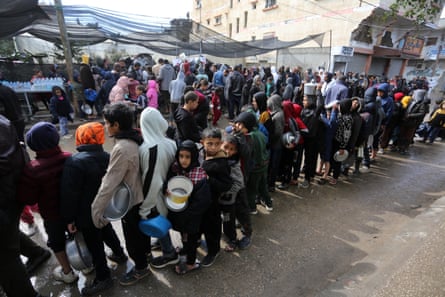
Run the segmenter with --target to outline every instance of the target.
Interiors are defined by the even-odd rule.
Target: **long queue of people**
[[[187,68],[187,64],[179,66],[178,76],[174,70],[165,93],[157,92],[164,101],[163,106],[139,106],[139,111],[127,97],[125,87],[120,100],[111,100],[111,91],[107,104],[96,109],[106,123],[88,122],[78,127],[75,132],[76,154],[64,152],[59,147],[59,139],[65,132],[46,122],[37,123],[25,134],[26,145],[37,154],[35,160],[24,162],[13,123],[2,117],[0,123],[5,132],[5,158],[7,166],[13,163],[24,171],[13,171],[8,167],[1,174],[7,177],[9,202],[19,210],[22,204],[38,204],[48,238],[48,244],[60,265],[54,272],[55,279],[68,283],[76,282],[77,274],[70,265],[65,250],[65,233],[81,232],[94,259],[95,279],[81,290],[82,295],[93,295],[110,288],[113,284],[107,258],[118,263],[127,263],[127,253],[135,265],[118,280],[122,286],[133,285],[150,274],[148,265],[159,269],[173,264],[175,272],[181,275],[213,264],[220,252],[222,233],[227,239],[223,249],[228,252],[250,247],[252,231],[251,215],[257,215],[257,205],[262,204],[266,211],[273,211],[272,194],[277,187],[283,190],[293,185],[307,189],[319,174],[318,183],[336,185],[341,174],[367,172],[378,152],[392,146],[405,154],[428,110],[428,102],[424,88],[398,90],[385,82],[367,86],[362,97],[350,97],[346,76],[338,74],[334,81],[334,75],[326,72],[322,81],[311,91],[300,82],[297,89],[292,86],[293,78],[289,75],[286,80],[290,87],[280,88],[268,77],[269,87],[261,88],[262,75],[253,79],[255,87],[246,92],[245,75],[241,74],[242,67],[238,65],[228,72],[220,87],[209,88],[209,78],[204,77],[193,86],[187,86],[185,81]],[[160,214],[168,218],[181,236],[183,249],[177,250],[168,234],[159,239],[163,256],[150,259],[151,240],[138,226],[140,220],[152,218]],[[125,253],[116,234],[103,212],[120,182],[125,182],[131,190],[133,198],[129,211],[121,221],[126,247]],[[186,208],[179,212],[169,210],[165,203],[167,181],[175,175],[187,176],[193,182],[193,191]],[[19,266],[13,277],[28,284],[19,290],[11,277],[1,285],[10,296],[37,296]],[[433,141],[444,126],[445,104],[440,101],[438,109],[431,114],[425,140]],[[106,133],[116,140],[109,154],[102,149]],[[202,238],[206,241],[207,255],[199,261],[196,252]],[[218,119],[227,108],[229,127],[217,127]],[[103,242],[111,248],[113,254],[105,255]],[[238,238],[236,220],[241,224],[242,237]],[[178,101],[171,100],[176,90],[180,96]],[[14,265],[19,259],[14,248]],[[10,223],[13,230],[17,224],[15,220]],[[10,216],[17,218],[15,210]]]

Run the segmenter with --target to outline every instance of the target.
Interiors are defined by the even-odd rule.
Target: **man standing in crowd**
[[[176,74],[174,69],[172,65],[167,60],[163,60],[164,64],[160,68],[158,79],[159,87],[161,95],[159,99],[159,109],[162,113],[166,114],[170,114],[170,95],[169,88],[170,82],[176,78]]]
[[[225,89],[225,96],[228,100],[229,120],[234,120],[235,116],[239,114],[241,108],[240,103],[241,105],[241,100],[243,87],[245,83],[245,80],[242,74],[241,75],[242,65],[240,64],[235,66],[233,72],[229,74],[229,76],[227,79]]]

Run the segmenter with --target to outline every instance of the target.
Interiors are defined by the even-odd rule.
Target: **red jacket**
[[[52,149],[44,151],[40,151],[36,153],[36,159],[31,161],[25,166],[18,188],[17,199],[22,202],[29,205],[38,204],[41,216],[44,220],[53,221],[60,219],[60,183],[65,160],[72,154],[68,152],[63,152],[58,146]]]

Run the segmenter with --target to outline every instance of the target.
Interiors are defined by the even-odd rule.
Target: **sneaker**
[[[256,208],[255,209],[251,209],[249,213],[251,214],[249,215],[254,215],[258,214],[258,212]]]
[[[63,283],[69,284],[74,282],[78,279],[78,275],[72,270],[68,273],[66,275],[63,271],[61,266],[59,266],[55,268],[53,272],[53,278],[54,276],[55,280],[65,282]]]
[[[369,166],[363,166],[358,170],[362,173],[368,173],[370,170]]]
[[[161,247],[160,242],[158,238],[151,238],[151,249],[154,250],[161,250]]]
[[[45,249],[44,249],[42,253],[38,256],[34,258],[29,258],[26,263],[25,266],[26,270],[28,274],[32,274],[39,266],[48,260],[51,256],[51,252]]]
[[[377,154],[384,154],[384,150],[385,149],[382,148],[378,149]]]
[[[150,272],[148,268],[143,268],[145,269],[137,270],[134,266],[130,271],[124,274],[119,281],[120,285],[125,286],[133,285],[134,284],[143,278],[144,278],[149,275]]]
[[[242,250],[248,249],[250,247],[251,243],[251,238],[249,236],[245,236],[239,240],[238,244],[238,248]]]
[[[125,254],[119,255],[117,255],[113,253],[109,255],[107,255],[107,257],[108,259],[118,264],[123,264],[127,262],[128,258]]]
[[[214,255],[207,254],[202,260],[201,262],[201,266],[204,267],[209,267],[213,265],[216,259],[219,255],[219,252]]]
[[[81,290],[81,294],[84,296],[88,296],[95,295],[100,292],[104,291],[112,287],[113,285],[113,281],[111,277],[105,280],[101,281],[95,279],[92,284],[88,285],[87,285]]]
[[[163,256],[156,257],[151,259],[151,261],[150,265],[154,268],[158,269],[163,268],[169,265],[177,264],[179,261],[179,257],[177,253],[175,253],[174,256],[169,257]]]
[[[305,180],[298,185],[302,188],[308,188],[310,184],[308,180]]]
[[[266,203],[266,202],[262,200],[261,203],[261,204],[267,211],[271,211],[273,210],[272,203],[273,202]]]

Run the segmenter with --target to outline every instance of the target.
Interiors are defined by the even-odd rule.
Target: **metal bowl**
[[[340,162],[342,162],[346,160],[349,156],[349,154],[347,150],[344,150],[344,152],[341,156],[338,150],[337,152],[336,152],[333,157],[335,161]]]
[[[66,244],[66,253],[68,257],[70,263],[73,268],[79,271],[89,268],[93,266],[92,256],[87,247],[82,234],[83,233],[77,232],[72,239],[69,239]]]
[[[85,114],[90,115],[91,115],[93,111],[92,112],[92,108],[87,104],[85,103],[81,105],[81,109]]]
[[[130,189],[126,183],[121,183],[117,188],[104,212],[104,217],[110,221],[118,220],[125,216],[129,209],[131,204],[132,198],[132,193]]]

